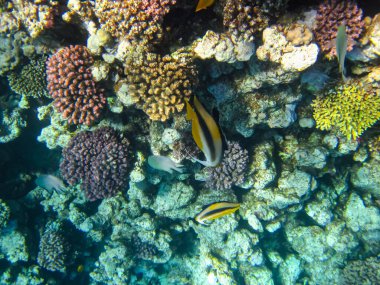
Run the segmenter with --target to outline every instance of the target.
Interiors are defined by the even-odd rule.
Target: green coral
[[[316,122],[316,127],[321,130],[327,130],[336,129],[338,130],[349,139],[357,139],[363,132],[374,124],[380,117],[380,97],[370,86],[358,81],[352,80],[344,84],[339,85],[333,89],[328,91],[326,96],[315,98],[312,104],[313,110],[313,116]]]
[[[47,56],[42,56],[38,58],[30,59],[29,63],[23,66],[19,71],[15,71],[11,72],[8,76],[9,85],[13,91],[21,95],[27,96],[31,96],[35,98],[39,98],[47,95],[48,93],[46,87],[47,86],[46,79],[46,62]]]

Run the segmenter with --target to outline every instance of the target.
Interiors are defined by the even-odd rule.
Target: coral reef
[[[336,54],[335,43],[338,27],[344,23],[346,26],[346,30],[348,39],[347,46],[347,50],[351,51],[355,43],[355,41],[360,35],[364,27],[364,21],[362,21],[362,11],[355,2],[350,0],[340,1],[333,0],[331,1],[326,0],[319,5],[314,32],[315,37],[321,49],[326,55],[327,58],[332,59]]]
[[[364,260],[355,260],[348,262],[343,271],[344,281],[343,285],[354,284],[364,284],[362,285],[376,284],[380,283],[380,264],[379,257],[369,257]]]
[[[223,15],[223,23],[230,33],[238,37],[242,37],[246,41],[252,41],[255,33],[264,29],[268,24],[269,19],[263,14],[259,7],[254,2],[256,1],[241,0],[227,0],[224,6]]]
[[[324,97],[318,97],[312,102],[313,110],[313,115],[316,122],[316,127],[322,130],[330,130],[334,128],[338,129],[341,133],[349,139],[357,139],[364,131],[370,127],[380,118],[380,114],[379,110],[380,106],[380,100],[375,90],[374,90],[367,84],[356,81],[351,81],[337,87],[328,91]]]
[[[129,140],[125,137],[109,127],[104,127],[91,132],[82,132],[71,139],[68,145],[62,152],[62,161],[60,165],[61,176],[71,185],[73,185],[81,182],[81,188],[85,193],[87,198],[92,201],[114,196],[126,186],[128,165],[130,157],[128,153]]]
[[[8,74],[7,79],[8,77],[10,87],[13,91],[21,95],[30,96],[36,98],[47,96],[46,81],[45,73],[46,71],[46,67],[45,65],[47,57],[46,56],[42,56],[38,58],[32,59],[31,58],[29,64],[23,65],[20,71],[14,71]]]
[[[181,112],[185,105],[185,99],[191,96],[193,87],[196,85],[196,69],[192,62],[191,54],[179,51],[175,54],[163,56],[157,54],[149,53],[143,53],[139,55],[131,56],[125,64],[125,73],[129,88],[129,93],[138,107],[143,109],[150,119],[156,121],[167,121],[173,113]]]
[[[234,35],[226,34],[219,34],[212,31],[207,31],[203,38],[195,42],[193,50],[196,55],[202,59],[214,58],[220,62],[224,62],[233,63],[237,61],[247,61],[254,53],[254,43],[245,41],[242,37],[238,38]]]
[[[301,32],[301,35],[294,35],[295,29],[290,28],[284,33],[277,27],[268,27],[263,32],[263,45],[257,48],[256,54],[259,60],[268,61],[281,64],[282,69],[286,71],[296,72],[302,71],[314,64],[316,62],[319,50],[317,45],[314,43],[310,43],[311,38],[308,32]],[[307,27],[303,27],[307,31]]]
[[[131,40],[136,40],[144,42],[157,42],[162,38],[163,34],[161,25],[163,21],[163,17],[168,13],[170,9],[176,2],[176,0],[143,0],[135,1],[131,0],[125,1],[116,1],[103,0],[95,2],[95,13],[104,30],[109,32],[113,36],[117,38]]]
[[[23,32],[18,32],[14,34],[0,34],[0,76],[1,76],[14,69],[20,63],[22,56],[21,46],[25,40],[26,34]]]
[[[55,107],[69,123],[76,124],[83,124],[90,125],[100,118],[106,103],[106,99],[102,89],[98,87],[93,78],[90,68],[94,61],[87,48],[82,46],[77,45],[64,48],[59,51],[49,58],[47,65],[47,78],[49,94],[53,97]]]
[[[244,149],[236,142],[228,142],[227,144],[228,146],[224,153],[223,159],[221,163],[217,166],[213,168],[207,168],[208,176],[206,182],[207,187],[218,190],[222,190],[231,189],[232,185],[238,185],[244,182],[245,172],[248,165],[248,151]]]
[[[58,12],[58,1],[36,1],[12,0],[13,8],[12,13],[15,18],[23,24],[23,26],[29,33],[32,38],[35,38],[41,34],[45,30],[54,27],[54,18]]]
[[[40,240],[39,249],[37,260],[38,264],[42,267],[50,271],[59,271],[64,272],[66,269],[66,263],[70,249],[69,245],[62,234],[62,233],[52,230],[46,230],[43,234]]]
[[[10,216],[10,211],[9,207],[5,202],[0,199],[0,229],[4,228],[7,224],[9,220]]]

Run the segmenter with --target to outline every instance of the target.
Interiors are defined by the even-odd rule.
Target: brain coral
[[[141,57],[133,56],[125,63],[125,72],[129,87],[129,91],[135,103],[149,116],[151,120],[155,120],[166,121],[172,113],[182,111],[185,105],[184,98],[189,98],[192,93],[192,89],[196,82],[196,70],[190,55],[186,53],[178,53],[174,55],[161,56],[153,53],[144,53],[139,56]]]
[[[228,30],[231,33],[239,37],[243,37],[247,41],[253,41],[253,35],[258,31],[260,31],[267,27],[269,19],[264,15],[259,7],[253,1],[245,0],[227,0],[223,12],[223,21],[224,25]]]
[[[370,86],[358,81],[350,81],[333,89],[328,91],[326,96],[315,98],[312,104],[313,108],[313,115],[316,122],[316,127],[322,130],[329,130],[335,128],[339,130],[344,135],[349,139],[356,139],[368,128],[374,124],[380,117],[380,97]]]
[[[90,53],[86,47],[77,45],[67,47],[60,50],[50,57],[47,63],[47,78],[49,94],[54,98],[54,106],[63,116],[69,123],[90,125],[100,117],[106,104],[106,99],[102,89],[98,88],[93,78],[90,68],[94,61]]]
[[[158,41],[162,36],[162,31],[161,24],[165,15],[169,12],[171,6],[175,4],[177,0],[129,0],[123,1],[119,0],[115,1],[103,0],[95,2],[95,13],[104,30],[108,31],[113,36],[119,38],[123,38],[131,40],[134,39],[152,42]]]
[[[88,131],[80,133],[71,139],[67,147],[62,152],[62,160],[60,166],[61,176],[71,185],[82,182],[81,187],[90,201],[114,196],[126,185],[128,165],[128,151],[129,141],[121,134],[109,127],[104,127],[91,132]]]
[[[222,162],[216,167],[211,168],[207,168],[209,175],[206,182],[207,187],[213,188],[217,190],[223,190],[230,189],[234,185],[243,183],[244,179],[245,171],[248,165],[248,151],[244,149],[236,142],[228,142],[228,147],[224,154]]]
[[[39,246],[39,251],[37,259],[38,264],[46,269],[50,271],[59,271],[63,272],[66,270],[65,265],[68,255],[67,256],[68,250],[68,245],[65,239],[62,234],[57,231],[48,230],[42,235]]]
[[[41,56],[43,57],[31,59],[29,63],[25,65],[23,65],[20,71],[16,71],[9,73],[7,77],[12,90],[20,95],[31,96],[35,98],[41,97],[47,95],[46,84],[46,78],[45,74],[46,70],[46,66],[45,64],[47,57],[45,56]]]
[[[362,31],[364,26],[364,21],[362,21],[362,10],[358,8],[354,1],[342,1],[332,0],[330,1],[326,0],[319,5],[316,21],[316,26],[314,31],[315,37],[322,51],[326,53],[327,58],[331,59],[336,55],[335,42],[338,27],[345,22],[348,41],[347,50],[351,51],[354,45],[354,40],[358,38]]]

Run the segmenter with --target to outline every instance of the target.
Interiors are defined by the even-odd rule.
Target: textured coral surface
[[[123,135],[118,133],[113,129],[109,127],[104,127],[92,132],[82,132],[72,138],[68,146],[62,152],[63,159],[60,165],[60,170],[63,177],[71,186],[81,182],[81,187],[90,201],[115,196],[126,184],[129,159],[128,150],[129,142]]]
[[[357,6],[355,2],[350,0],[346,1],[340,1],[334,0],[330,1],[326,0],[318,6],[318,11],[316,25],[314,32],[317,42],[322,50],[328,58],[333,58],[336,54],[335,41],[337,34],[338,27],[343,24],[345,24],[348,39],[347,50],[351,51],[355,43],[355,41],[360,35],[364,26],[364,21],[362,21],[362,10]]]
[[[373,89],[359,82],[352,81],[337,87],[334,89],[329,91],[326,97],[318,97],[314,100],[312,105],[314,109],[313,115],[318,129],[325,130],[329,130],[333,128],[336,128],[349,139],[357,139],[362,133],[376,122],[380,117],[380,98]]]
[[[69,123],[90,125],[100,117],[105,106],[106,99],[102,89],[98,87],[93,79],[90,68],[94,61],[87,48],[79,45],[64,48],[55,53],[47,62],[47,77],[49,94],[53,97],[55,107],[63,116]]]

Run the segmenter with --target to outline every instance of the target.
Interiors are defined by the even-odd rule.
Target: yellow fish
[[[201,10],[205,9],[212,5],[215,1],[216,0],[199,0],[195,11],[197,12]]]
[[[223,216],[233,213],[239,209],[240,208],[240,204],[238,203],[226,202],[219,202],[212,204],[207,207],[195,217],[195,220],[199,223],[204,225],[208,224],[208,222]]]
[[[209,114],[196,97],[194,97],[193,108],[188,101],[186,101],[187,111],[187,119],[192,121],[192,133],[194,140],[206,157],[206,161],[202,161],[195,158],[192,158],[196,161],[207,167],[214,167],[218,165],[221,161],[223,157],[223,147],[222,136],[219,127],[212,116]]]

